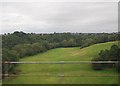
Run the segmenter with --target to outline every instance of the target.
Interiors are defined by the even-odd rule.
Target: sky
[[[55,2],[2,2],[1,5],[1,9],[0,19],[2,19],[0,25],[2,29],[2,32],[0,33],[11,33],[15,31],[23,31],[29,33],[46,33],[61,32],[59,33],[66,32],[70,32],[75,33],[73,32],[82,33],[97,33],[108,32],[106,33],[117,32],[118,30],[118,3],[116,2],[57,2],[53,1]]]

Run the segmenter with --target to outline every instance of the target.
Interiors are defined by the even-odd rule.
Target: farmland
[[[116,71],[114,69],[110,69],[98,71],[94,70],[91,68],[91,64],[21,64],[17,65],[16,69],[20,71],[18,74],[13,77],[12,76],[7,78],[2,82],[5,84],[113,84],[118,83],[118,77],[116,76],[111,77],[110,75],[117,75]],[[25,62],[34,61],[32,62],[41,61],[91,61],[91,59],[97,56],[100,51],[101,50],[110,49],[111,45],[119,43],[116,41],[112,42],[110,42],[97,44],[91,45],[91,46],[80,49],[79,47],[61,48],[58,48],[50,50],[46,52],[42,53],[36,55],[23,58],[20,59],[21,62]]]

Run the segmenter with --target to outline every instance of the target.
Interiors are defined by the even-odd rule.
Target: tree
[[[119,47],[116,45],[112,45],[110,51],[109,50],[110,54],[109,56],[112,61],[118,61],[119,57],[120,57],[119,52]]]
[[[16,65],[14,64],[7,64],[3,62],[9,61],[7,62],[12,61],[18,61],[19,59],[17,56],[16,52],[14,51],[10,51],[7,49],[3,48],[2,50],[3,54],[2,59],[3,64],[2,67],[2,72],[3,74],[12,73],[16,71],[15,68]],[[3,76],[3,78],[4,78],[4,77]]]
[[[119,53],[120,49],[117,45],[112,45],[110,49],[111,50],[101,50],[99,54],[98,58],[95,58],[91,61],[120,61],[120,57],[119,59],[120,55]],[[118,63],[103,63],[101,64],[97,63],[93,63],[92,66],[93,69],[97,70],[101,70],[109,68],[113,68],[113,67],[117,69],[118,72],[120,72],[120,68],[119,70],[120,64]]]

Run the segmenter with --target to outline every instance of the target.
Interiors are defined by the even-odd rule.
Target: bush
[[[112,45],[110,49],[111,50],[101,50],[98,57],[93,59],[92,61],[94,62],[95,61],[119,61],[119,57],[118,59],[119,55],[119,50],[120,50],[118,46],[116,45]],[[120,72],[120,64],[110,63],[92,63],[92,68],[95,70],[101,70],[110,68],[114,68],[113,67],[117,69],[118,72]]]
[[[91,61],[93,62],[92,64],[92,68],[95,70],[103,70],[104,69],[102,63],[94,63],[94,62],[101,61],[100,58],[95,58]]]

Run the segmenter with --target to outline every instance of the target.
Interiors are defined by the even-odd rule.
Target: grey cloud
[[[12,32],[16,30],[22,30],[28,32],[67,32],[108,32],[117,32],[117,21],[118,17],[117,13],[117,3],[113,2],[90,2],[50,2],[28,3],[20,2],[22,3],[15,2],[17,3],[13,2],[11,3],[3,3],[3,17],[4,15],[3,22],[4,26],[3,29],[3,33],[8,32]],[[12,19],[10,18],[11,16],[12,18]],[[16,14],[16,18],[15,16]],[[5,15],[7,16],[4,16]]]

